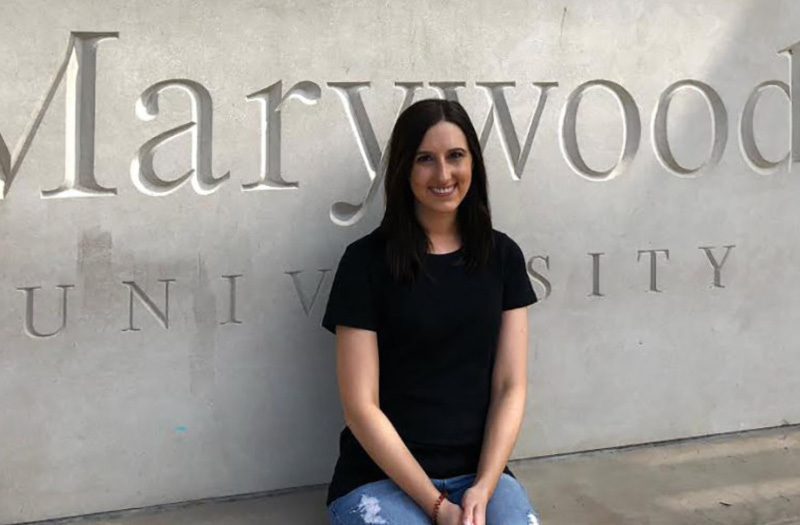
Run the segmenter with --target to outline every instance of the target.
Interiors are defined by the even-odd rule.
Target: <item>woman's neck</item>
[[[438,214],[434,213],[418,213],[417,217],[430,242],[432,253],[447,253],[458,250],[461,246],[461,238],[458,229],[457,219],[455,213]]]

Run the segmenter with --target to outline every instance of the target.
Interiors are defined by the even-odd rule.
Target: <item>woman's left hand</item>
[[[461,506],[463,510],[463,525],[485,525],[485,514],[489,498],[488,491],[482,487],[478,486],[473,486],[465,491],[461,502]]]

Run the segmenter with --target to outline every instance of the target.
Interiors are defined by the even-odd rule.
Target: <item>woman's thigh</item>
[[[486,525],[539,525],[538,517],[531,503],[523,486],[513,477],[503,473],[498,481],[496,488],[487,506],[486,513]]]
[[[394,524],[421,525],[430,525],[430,519],[424,511],[398,486],[391,480],[387,479],[366,484],[337,499],[330,504],[327,509],[329,519],[332,525]]]

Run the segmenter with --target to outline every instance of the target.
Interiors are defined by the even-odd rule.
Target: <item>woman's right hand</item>
[[[460,506],[453,503],[446,499],[444,499],[440,507],[437,519],[437,525],[463,525],[462,520],[463,511]]]

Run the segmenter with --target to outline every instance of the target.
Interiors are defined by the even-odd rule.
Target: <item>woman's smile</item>
[[[458,184],[454,184],[449,186],[443,187],[432,187],[431,189],[434,194],[438,197],[448,197],[454,194]]]

